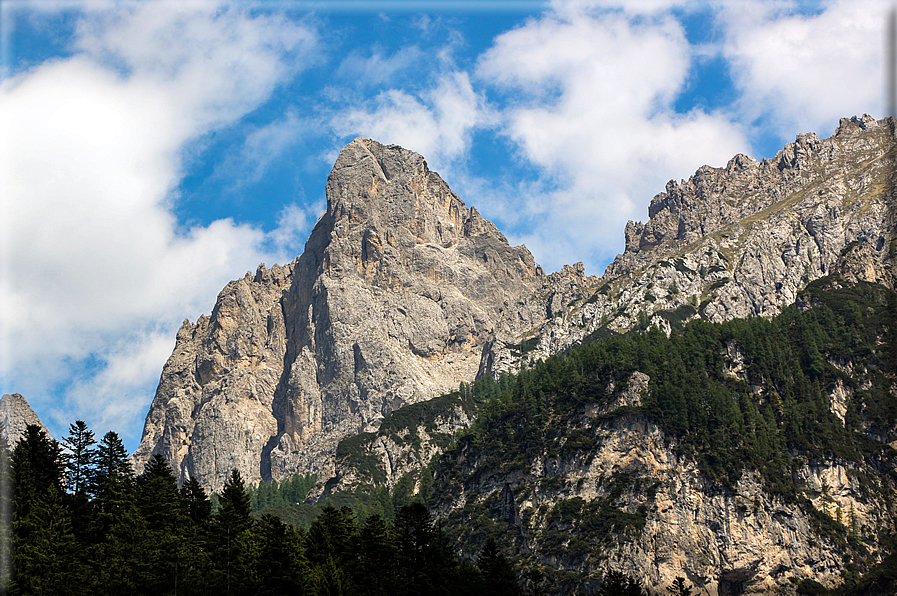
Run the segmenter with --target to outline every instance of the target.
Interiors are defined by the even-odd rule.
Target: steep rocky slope
[[[416,153],[358,138],[342,151],[327,182],[328,205],[299,258],[287,265],[264,268],[226,286],[210,315],[180,328],[174,351],[164,369],[135,459],[138,465],[157,451],[172,460],[181,479],[193,474],[209,488],[219,488],[227,470],[236,466],[250,482],[315,471],[333,490],[356,483],[352,470],[333,467],[338,440],[361,432],[375,433],[384,415],[404,405],[429,399],[483,375],[513,371],[578,343],[636,327],[655,325],[667,331],[697,317],[716,322],[749,315],[775,315],[810,281],[831,272],[894,287],[895,218],[892,174],[895,155],[895,121],[864,118],[844,119],[829,140],[804,133],[771,159],[733,158],[725,168],[702,167],[689,181],[673,182],[651,202],[648,224],[630,223],[626,229],[626,248],[602,277],[586,276],[580,263],[546,276],[524,247],[511,247],[492,224],[468,208]],[[389,485],[442,449],[435,440],[399,444],[379,433],[379,458]],[[437,423],[442,435],[467,424],[472,414],[458,411]]]
[[[546,284],[546,277],[525,247],[511,247],[495,226],[463,203],[417,153],[359,137],[342,150],[327,182],[327,209],[313,230],[302,255],[289,265],[264,268],[228,284],[220,294],[211,315],[181,326],[173,354],[165,365],[134,461],[139,465],[156,452],[169,457],[181,480],[191,475],[212,489],[219,489],[228,470],[237,467],[249,482],[288,476],[296,471],[332,474],[331,455],[341,437],[376,428],[383,416],[396,408],[441,394],[476,376],[483,346],[505,309]]]
[[[495,383],[489,375],[448,395],[392,412],[377,431],[343,440],[338,451],[338,476],[323,487],[326,494],[344,490],[357,497],[377,485],[390,487],[396,496],[410,488],[440,516],[453,545],[474,558],[490,536],[523,568],[540,567],[561,593],[596,589],[604,570],[622,571],[659,593],[681,576],[707,594],[792,594],[799,583],[809,579],[831,587],[856,578],[889,553],[897,516],[897,295],[881,285],[828,276],[810,284],[791,307],[773,319],[740,319],[717,325],[699,321],[667,336],[657,330],[613,337],[554,356]]]
[[[601,570],[621,570],[659,593],[679,575],[710,595],[790,593],[800,581],[810,579],[834,587],[873,565],[887,548],[895,527],[897,483],[897,295],[874,283],[854,285],[839,278],[825,278],[799,297],[799,303],[774,321],[734,321],[724,326],[696,325],[668,338],[658,333],[640,334],[574,350],[524,371],[493,413],[481,417],[432,467],[436,482],[430,490],[430,504],[445,520],[446,532],[472,557],[491,535],[527,565],[541,565],[562,592],[597,587]]]
[[[25,430],[27,425],[39,425],[50,437],[49,432],[32,409],[25,398],[20,394],[4,394],[0,400],[0,423],[3,429],[3,435],[12,447],[13,447]]]
[[[865,280],[894,288],[897,227],[897,203],[893,196],[896,148],[894,119],[877,121],[867,116],[843,120],[832,138],[821,140],[814,134],[801,134],[774,157],[760,162],[739,154],[723,168],[702,167],[687,181],[673,182],[651,201],[648,224],[630,222],[626,229],[626,248],[600,277],[586,276],[580,263],[549,275],[539,289],[508,306],[484,350],[479,376],[515,371],[586,340],[653,325],[668,331],[692,319],[721,321],[757,315],[772,316],[794,301],[798,291],[813,280],[836,271],[848,280]],[[427,447],[416,450],[408,440],[399,444],[387,436],[398,431],[378,432],[378,456],[390,487],[409,469],[425,465],[437,447],[427,437],[416,437],[414,444]],[[338,466],[331,490],[349,489],[360,481],[353,465]],[[467,417],[443,416],[442,427],[454,420],[457,430],[467,425]],[[409,462],[398,468],[389,462]]]
[[[653,324],[665,329],[696,317],[717,321],[756,315],[771,316],[793,301],[798,291],[811,281],[836,270],[852,278],[895,286],[894,258],[897,217],[894,204],[895,119],[844,118],[832,137],[822,140],[812,133],[801,134],[772,158],[759,161],[737,154],[724,168],[702,167],[687,181],[671,182],[650,202],[648,223],[628,222],[625,231],[625,250],[609,267],[602,278],[581,278],[563,295],[532,294],[523,304],[505,311],[484,357],[484,367],[494,372],[515,370],[530,360],[545,357],[578,342],[590,334],[600,334]],[[530,326],[522,338],[517,332],[522,320]],[[518,349],[528,339],[526,352]]]

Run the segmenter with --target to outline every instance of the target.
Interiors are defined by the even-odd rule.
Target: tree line
[[[30,425],[12,450],[0,443],[4,484],[14,486],[13,494],[4,494],[0,508],[12,514],[3,519],[0,584],[10,594],[147,594],[308,595],[523,594],[514,569],[494,542],[486,545],[475,562],[458,561],[440,526],[420,502],[403,506],[389,523],[376,513],[360,521],[349,507],[325,507],[308,528],[289,526],[273,515],[252,516],[252,497],[239,472],[233,469],[217,499],[217,510],[201,485],[192,477],[180,487],[166,459],[160,455],[152,456],[141,474],[135,475],[118,434],[108,431],[98,443],[83,421],[77,421],[61,444],[46,435],[42,428]]]

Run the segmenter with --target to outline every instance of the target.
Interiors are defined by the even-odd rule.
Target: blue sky
[[[0,5],[0,198],[0,391],[22,393],[58,438],[75,419],[84,419],[99,434],[113,428],[134,449],[160,373],[181,322],[209,312],[223,284],[258,266],[294,260],[323,207],[326,176],[340,148],[359,134],[419,151],[463,199],[497,224],[513,244],[525,243],[548,271],[582,260],[590,274],[599,274],[622,248],[625,221],[646,219],[648,202],[669,180],[686,178],[704,164],[721,167],[736,153],[768,158],[801,131],[832,135],[839,118],[867,113],[882,118],[885,1],[765,2],[581,1],[388,1],[282,2],[1,0]]]

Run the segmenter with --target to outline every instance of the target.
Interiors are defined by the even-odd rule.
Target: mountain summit
[[[512,372],[585,340],[652,324],[666,331],[696,317],[715,322],[754,315],[775,316],[811,281],[834,272],[894,288],[895,214],[892,206],[895,120],[843,119],[831,139],[803,133],[770,160],[737,155],[723,168],[702,167],[688,181],[672,182],[651,201],[648,223],[630,222],[625,229],[626,247],[601,278],[585,276],[581,263],[547,276],[524,246],[512,247],[494,225],[465,204],[416,152],[359,137],[343,148],[326,183],[327,208],[310,235],[303,254],[290,264],[259,269],[225,286],[210,316],[181,326],[173,354],[166,363],[134,460],[139,465],[157,452],[169,459],[182,480],[192,475],[209,488],[220,489],[226,472],[236,467],[249,482],[285,478],[297,472],[318,474],[319,480],[339,476],[332,455],[342,437],[376,430],[384,416],[400,407],[437,396],[485,374]]]
[[[210,316],[183,323],[173,353],[165,365],[134,460],[139,464],[158,452],[170,460],[182,480],[192,475],[212,489],[220,489],[226,472],[236,467],[249,482],[286,477],[297,471],[328,473],[329,457],[341,437],[376,428],[384,415],[399,407],[433,397],[477,376],[482,349],[505,309],[542,286],[546,277],[525,246],[512,247],[493,224],[463,202],[417,153],[358,137],[342,150],[326,183],[327,209],[310,234],[303,254],[290,264],[259,270],[225,286]]]

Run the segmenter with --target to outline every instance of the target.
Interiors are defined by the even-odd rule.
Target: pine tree
[[[219,508],[212,520],[212,529],[214,553],[213,562],[217,570],[217,587],[220,592],[230,595],[243,593],[251,581],[248,571],[254,564],[250,559],[251,549],[251,499],[240,473],[235,467],[228,476],[219,499]]]
[[[609,570],[604,573],[601,585],[596,593],[596,596],[643,596],[644,592],[638,582],[622,572],[614,570]]]
[[[394,593],[393,579],[395,575],[395,559],[396,555],[393,543],[390,537],[389,527],[380,515],[372,515],[365,520],[359,533],[358,563],[355,575],[355,582],[363,594],[373,596],[388,596]]]
[[[93,431],[89,430],[84,421],[78,420],[70,425],[69,436],[62,441],[62,445],[68,452],[64,457],[67,476],[67,490],[74,495],[86,494],[96,451],[93,447],[96,443]]]
[[[291,527],[287,527],[279,518],[265,513],[254,527],[255,538],[258,543],[257,584],[252,593],[261,596],[277,596],[298,595],[306,592],[309,573],[307,562],[303,554],[299,534]]]
[[[482,576],[484,585],[483,594],[489,596],[514,596],[522,594],[512,564],[500,553],[497,542],[490,536],[477,559],[476,565]]]
[[[187,512],[178,490],[176,478],[163,455],[155,454],[145,465],[144,472],[136,479],[138,511],[146,524],[146,559],[140,562],[142,568],[141,587],[147,592],[153,594],[175,593],[179,583],[183,584],[187,566],[185,560],[192,549],[188,543]]]
[[[89,496],[90,486],[96,454],[94,433],[89,429],[84,421],[79,420],[70,425],[69,436],[61,441],[65,449],[63,459],[65,463],[66,477],[67,502],[72,518],[72,523],[76,538],[81,541],[88,540],[86,533],[90,524],[90,519],[92,512]]]
[[[203,487],[194,477],[189,477],[180,489],[180,495],[186,516],[182,533],[184,544],[181,568],[183,573],[183,588],[178,590],[178,594],[207,594],[208,578],[214,575],[210,551],[214,546],[210,538],[212,504]]]
[[[35,425],[28,425],[11,456],[12,477],[15,490],[13,501],[13,569],[10,579],[12,593],[38,594],[55,594],[69,592],[71,587],[79,585],[80,568],[76,563],[76,545],[68,512],[63,502],[63,465],[61,449],[56,441],[48,437],[43,429]]]
[[[134,474],[124,446],[116,432],[110,431],[104,435],[97,448],[89,480],[88,490],[93,499],[93,506],[95,513],[91,529],[95,540],[99,541],[106,535],[117,516],[123,515],[126,509],[137,506],[134,502]]]
[[[211,516],[212,504],[208,496],[202,486],[192,475],[183,485],[180,490],[182,500],[185,505],[188,517],[197,525],[201,525],[207,522]]]
[[[355,562],[357,534],[356,521],[355,516],[351,509],[345,506],[338,510],[331,506],[325,506],[320,514],[309,527],[306,538],[307,555],[312,565],[321,565],[332,559],[340,567],[348,567]]]
[[[403,594],[441,594],[448,593],[456,563],[441,528],[434,523],[426,507],[420,503],[413,503],[402,508],[397,514],[392,526],[392,533],[398,560],[400,584],[396,593]]]
[[[51,487],[55,488],[61,492],[63,488],[63,475],[64,465],[61,448],[57,441],[49,437],[43,429],[36,425],[27,425],[25,432],[16,445],[12,454],[12,463],[15,475],[15,482],[18,493],[19,488],[26,485],[40,493]]]
[[[123,444],[117,433],[113,431],[108,431],[100,442],[96,451],[88,485],[91,493],[100,509],[104,511],[112,505],[109,501],[113,491],[124,492],[130,492],[133,487],[134,473]]]

